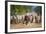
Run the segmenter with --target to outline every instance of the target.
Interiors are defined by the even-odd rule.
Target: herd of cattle
[[[10,19],[11,17],[10,22],[12,25],[13,23],[16,24],[22,23],[27,25],[29,22],[32,23],[41,23],[41,16],[37,16],[29,15],[20,15],[22,16],[19,15],[15,16],[11,16]]]

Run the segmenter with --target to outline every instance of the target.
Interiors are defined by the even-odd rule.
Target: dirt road
[[[12,29],[16,29],[27,28],[39,28],[43,26],[39,23],[28,23],[27,25],[25,24],[20,23],[18,24],[11,24],[10,27]]]

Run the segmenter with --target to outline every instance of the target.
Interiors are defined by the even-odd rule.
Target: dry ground
[[[16,29],[27,28],[41,28],[43,26],[39,23],[28,23],[27,25],[25,24],[20,23],[18,24],[10,24],[10,28],[12,29]]]

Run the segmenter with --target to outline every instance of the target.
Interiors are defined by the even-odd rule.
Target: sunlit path
[[[18,24],[11,24],[10,28],[11,26],[11,29],[16,29],[27,28],[41,28],[42,25],[39,23],[28,23],[27,25],[25,24],[20,23]]]

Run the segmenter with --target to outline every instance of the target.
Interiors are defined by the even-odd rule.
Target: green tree
[[[27,12],[31,12],[31,8],[33,7],[29,6],[19,5],[11,5],[10,9],[11,7],[11,15],[17,15],[15,14],[21,15],[27,13]],[[29,11],[28,10],[29,8]]]
[[[36,13],[42,15],[42,7],[40,6],[38,6],[34,9]]]

